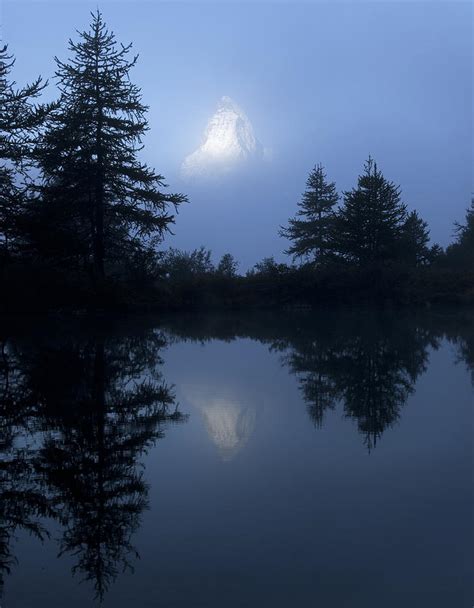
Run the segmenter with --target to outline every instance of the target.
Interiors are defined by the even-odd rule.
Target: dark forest
[[[7,46],[0,51],[0,179],[0,279],[2,286],[2,311],[119,309],[132,310],[287,307],[309,307],[326,303],[363,302],[401,304],[473,303],[474,299],[474,200],[467,209],[465,218],[453,226],[453,241],[446,249],[430,242],[429,226],[416,211],[410,211],[403,201],[401,187],[385,177],[375,160],[369,156],[354,187],[340,195],[334,182],[330,181],[322,164],[310,171],[303,195],[295,207],[295,214],[279,232],[287,244],[288,263],[277,262],[273,257],[265,258],[244,274],[238,273],[238,260],[229,252],[215,265],[210,251],[204,247],[193,251],[176,250],[167,244],[181,205],[191,203],[185,194],[169,193],[164,177],[139,159],[147,129],[147,108],[130,75],[138,59],[129,46],[118,44],[99,12],[92,14],[91,28],[69,43],[69,60],[55,58],[58,99],[50,104],[41,103],[41,94],[48,85],[41,77],[19,89],[14,80],[14,58]]]

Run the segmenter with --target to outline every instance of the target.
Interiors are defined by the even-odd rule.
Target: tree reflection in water
[[[163,350],[168,342],[250,339],[263,343],[280,356],[283,366],[296,377],[310,417],[317,427],[323,426],[327,412],[341,406],[346,417],[354,421],[369,451],[374,448],[387,428],[395,424],[420,375],[427,369],[429,353],[444,337],[456,345],[460,358],[474,374],[474,326],[472,314],[423,314],[417,315],[378,311],[359,313],[317,312],[308,314],[216,315],[201,318],[181,316],[162,321],[158,330],[153,322],[135,320],[129,324],[88,326],[84,323],[54,324],[34,333],[25,327],[13,336],[0,333],[0,587],[16,560],[11,548],[15,535],[24,529],[41,539],[47,537],[47,520],[55,520],[61,529],[59,554],[72,556],[74,573],[92,584],[99,601],[122,570],[132,568],[136,554],[132,539],[140,524],[141,515],[148,505],[148,489],[140,463],[147,451],[162,436],[167,425],[187,419],[177,407],[172,386],[166,385],[161,372]]]
[[[56,514],[52,505],[42,491],[41,484],[36,465],[38,451],[34,439],[37,416],[34,400],[28,389],[28,380],[21,363],[21,357],[15,349],[8,346],[5,334],[0,334],[0,349],[1,353],[0,364],[0,600],[3,595],[4,576],[9,573],[16,560],[11,548],[13,540],[19,531],[24,530],[42,540],[48,535],[42,519]]]
[[[2,460],[0,465],[2,474],[0,544],[0,568],[7,572],[14,560],[9,549],[11,535],[19,528],[27,529],[42,538],[46,532],[43,523],[44,516],[54,517],[63,527],[60,554],[71,554],[76,562],[72,570],[93,583],[96,595],[100,599],[121,570],[132,567],[132,560],[137,554],[132,543],[132,536],[139,526],[141,514],[148,504],[148,488],[140,468],[140,459],[163,434],[166,424],[186,420],[175,404],[173,389],[163,381],[159,368],[162,363],[160,353],[166,344],[163,334],[155,329],[138,330],[135,326],[130,334],[102,331],[72,333],[67,340],[43,335],[32,341],[4,341],[2,352]],[[15,447],[16,437],[22,441],[22,448]]]
[[[375,446],[385,431],[399,419],[401,409],[414,389],[417,380],[427,367],[430,348],[437,349],[441,340],[446,338],[456,345],[460,357],[472,372],[474,384],[474,317],[469,311],[429,311],[379,310],[370,308],[362,311],[341,310],[320,310],[307,313],[257,313],[250,315],[215,315],[197,319],[192,316],[183,316],[169,320],[167,326],[171,336],[178,340],[204,341],[214,339],[229,341],[239,338],[250,338],[269,345],[272,351],[280,352],[283,365],[298,378],[298,383],[310,417],[317,428],[323,426],[326,413],[341,404],[347,417],[354,420],[369,451]]]
[[[298,378],[301,391],[311,417],[317,426],[322,426],[325,412],[341,402],[346,416],[355,420],[369,450],[373,448],[384,432],[398,420],[401,409],[414,389],[415,383],[420,374],[426,370],[429,345],[436,346],[436,337],[429,331],[400,317],[377,314],[373,316],[357,316],[332,324],[313,324],[295,337],[279,343],[279,348],[285,348],[284,362]]]

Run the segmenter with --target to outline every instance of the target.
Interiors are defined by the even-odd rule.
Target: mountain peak
[[[236,114],[245,116],[245,113],[243,111],[233,99],[228,96],[222,96],[219,102],[217,111],[227,111],[236,113]]]
[[[220,102],[221,105],[228,105],[232,106],[236,105],[234,101],[228,96],[225,95],[221,97]]]
[[[226,173],[246,161],[253,160],[261,160],[264,155],[262,145],[255,136],[252,125],[244,111],[228,96],[223,96],[220,100],[216,111],[207,124],[202,143],[197,150],[185,158],[181,168],[182,175],[186,178],[217,175]]]

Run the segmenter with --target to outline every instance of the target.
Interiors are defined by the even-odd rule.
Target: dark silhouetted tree
[[[401,260],[411,266],[420,266],[429,264],[432,258],[436,255],[436,251],[429,247],[429,231],[427,223],[421,218],[416,211],[411,211],[403,225],[400,242],[401,247],[400,256]]]
[[[446,252],[448,263],[452,266],[468,270],[474,270],[474,197],[468,210],[467,210],[464,224],[456,224],[456,238],[454,243],[448,247]]]
[[[164,272],[166,272],[169,278],[174,281],[182,281],[201,277],[212,273],[216,270],[211,259],[211,251],[202,246],[190,252],[180,250],[171,248],[161,254],[161,264]]]
[[[385,178],[373,160],[369,158],[365,165],[364,173],[358,178],[358,186],[344,193],[344,203],[339,212],[334,234],[334,244],[337,252],[342,260],[360,267],[383,264],[396,259],[399,254],[399,248],[404,226],[407,218],[406,206],[401,202],[400,188]]]
[[[55,231],[53,240],[55,247],[51,253],[56,258],[62,249],[64,257],[78,261],[91,271],[96,283],[102,281],[106,272],[112,275],[123,258],[154,247],[174,221],[173,210],[187,198],[180,194],[163,193],[163,177],[138,159],[138,154],[142,148],[142,138],[148,128],[146,117],[147,108],[142,102],[140,89],[130,81],[130,72],[137,62],[137,56],[129,58],[131,46],[117,45],[114,34],[107,30],[101,14],[92,13],[91,30],[82,32],[78,42],[69,41],[71,58],[64,62],[56,58],[57,68],[56,77],[61,94],[59,106],[52,116],[38,152],[44,178],[42,188],[43,204],[39,210],[38,222],[43,228],[48,221]],[[36,235],[48,252],[47,244],[53,239],[37,230]]]
[[[334,216],[334,208],[339,199],[336,189],[335,183],[327,181],[323,166],[318,164],[309,174],[306,184],[306,189],[298,206],[299,208],[294,218],[289,220],[289,225],[285,228],[281,228],[280,235],[290,240],[291,244],[286,252],[296,258],[305,258],[312,261],[320,261],[330,249],[330,238]]]
[[[24,212],[25,201],[30,194],[28,187],[28,177],[32,162],[32,143],[51,106],[35,105],[34,101],[46,85],[40,78],[22,88],[16,88],[15,82],[10,79],[10,74],[14,64],[14,58],[9,53],[6,45],[0,51],[0,262],[5,260],[15,252],[20,234],[19,219]]]
[[[218,274],[225,277],[232,278],[236,276],[238,267],[238,263],[235,259],[229,252],[223,255],[218,264],[216,270]]]
[[[284,275],[289,272],[290,268],[289,266],[283,263],[277,263],[273,256],[264,258],[254,266],[251,270],[247,272],[247,276],[254,276],[259,275],[264,276],[270,278],[275,278]]]

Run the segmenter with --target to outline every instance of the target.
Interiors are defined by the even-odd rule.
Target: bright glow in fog
[[[428,221],[433,241],[445,246],[452,240],[454,220],[462,221],[472,193],[472,96],[466,93],[466,84],[472,80],[472,12],[470,3],[426,2],[341,3],[337,2],[218,2],[206,3],[198,1],[185,3],[163,2],[103,2],[104,19],[122,43],[132,42],[139,58],[131,79],[143,89],[143,102],[149,106],[150,130],[144,142],[143,159],[164,176],[170,192],[187,193],[191,204],[182,206],[172,233],[162,245],[190,250],[203,245],[211,249],[215,260],[228,251],[235,255],[243,272],[268,255],[284,262],[287,242],[278,236],[279,227],[294,215],[310,169],[320,161],[340,193],[353,187],[369,153],[375,158],[386,176],[401,186],[405,203]],[[14,78],[20,84],[31,81],[40,74],[50,82],[44,93],[44,100],[56,99],[58,92],[54,78],[54,57],[67,58],[67,39],[89,25],[89,11],[97,10],[97,1],[49,2],[2,0],[2,38],[16,56]],[[248,115],[253,139],[242,138],[242,148],[235,147],[237,119],[234,115],[228,130],[214,127],[201,138],[222,94],[230,95]],[[238,160],[240,152],[258,149],[266,157],[257,141],[276,150],[272,163]]]
[[[203,142],[196,151],[186,157],[182,165],[181,171],[184,178],[204,177],[230,171],[243,162],[253,160],[262,160],[264,156],[264,150],[262,145],[256,137],[251,123],[244,111],[229,97],[225,96],[221,98],[216,112],[209,121],[204,134]]]

